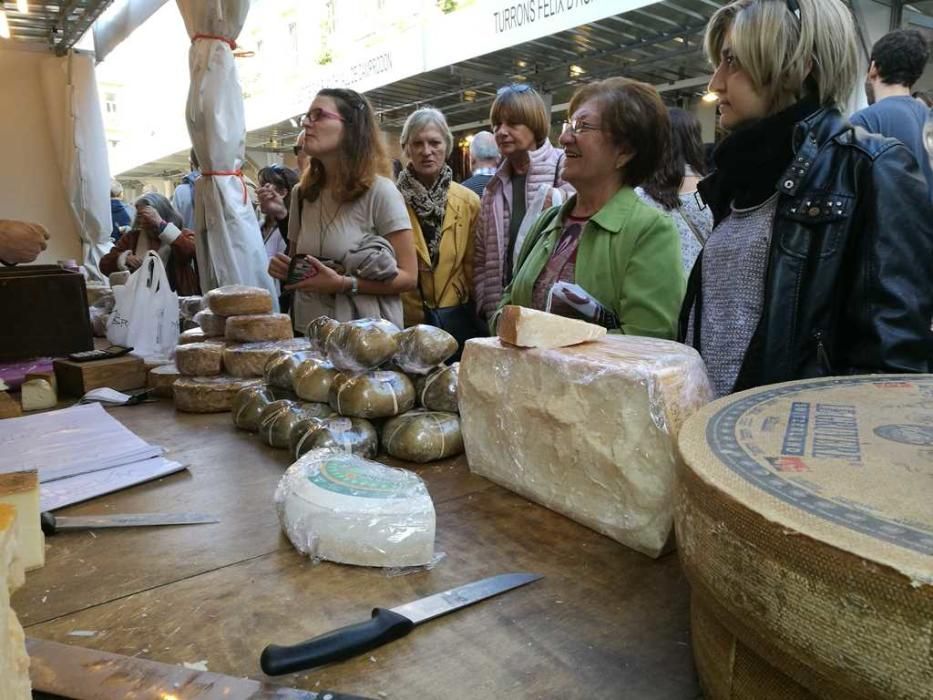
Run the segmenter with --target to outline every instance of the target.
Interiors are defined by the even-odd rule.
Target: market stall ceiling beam
[[[49,50],[59,55],[63,55],[75,45],[105,9],[111,4],[112,0],[69,0],[68,2],[58,3],[29,2],[29,13],[21,13],[17,10],[15,2],[8,1],[3,3],[11,30],[11,41],[18,43],[44,43]]]

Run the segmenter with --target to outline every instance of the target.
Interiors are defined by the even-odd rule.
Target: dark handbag
[[[439,308],[431,308],[423,303],[424,323],[440,328],[451,334],[457,340],[458,346],[457,353],[451,358],[452,362],[459,361],[466,341],[472,338],[488,336],[488,329],[479,319],[472,301],[454,306]]]

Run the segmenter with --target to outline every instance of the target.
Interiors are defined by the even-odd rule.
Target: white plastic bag
[[[563,195],[562,191],[549,185],[539,187],[527,203],[525,214],[516,236],[513,260],[513,275],[518,272],[519,255],[527,233],[545,210],[545,205],[548,195],[551,195],[550,207],[559,206],[563,203]]]
[[[134,348],[134,354],[142,357],[155,356],[170,356],[178,342],[179,328],[179,306],[177,294],[171,290],[161,257],[154,251],[149,251],[140,266],[130,277],[127,284],[113,288],[115,304],[107,325],[107,338],[115,344]]]

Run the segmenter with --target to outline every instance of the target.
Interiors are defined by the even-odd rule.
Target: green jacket
[[[616,313],[621,323],[621,333],[676,340],[678,318],[685,291],[685,280],[681,263],[680,236],[671,218],[642,202],[631,188],[626,186],[619,190],[586,224],[580,238],[575,267],[575,281],[601,303]],[[521,266],[507,289],[490,325],[494,332],[502,306],[510,304],[531,307],[534,286],[562,232],[564,218],[574,208],[576,198],[574,194],[554,216],[553,210],[544,213],[529,231],[520,253]]]

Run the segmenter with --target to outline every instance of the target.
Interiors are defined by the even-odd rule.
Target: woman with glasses
[[[472,233],[479,212],[480,200],[474,192],[452,181],[452,169],[446,162],[453,149],[454,139],[443,114],[438,109],[422,108],[409,115],[403,127],[400,142],[409,164],[399,175],[396,183],[408,206],[419,265],[417,290],[403,295],[405,326],[424,323],[442,327],[456,337],[461,351],[465,340],[484,333],[471,302],[472,290],[473,244]]]
[[[571,193],[572,189],[562,177],[563,154],[549,142],[550,117],[542,98],[528,84],[513,84],[500,89],[491,107],[490,118],[493,133],[503,159],[495,175],[487,184],[482,198],[481,209],[475,234],[474,277],[474,294],[478,311],[484,319],[490,317],[500,302],[503,290],[512,279],[515,260],[525,234],[542,210],[558,202],[554,195],[555,188]]]
[[[666,109],[654,87],[624,78],[613,78],[585,85],[574,94],[569,105],[570,118],[560,138],[566,157],[564,177],[577,191],[563,206],[550,209],[531,227],[518,258],[518,270],[500,305],[515,304],[598,323],[617,333],[675,339],[677,319],[684,291],[679,234],[670,218],[641,201],[633,189],[652,175],[669,147],[670,125]],[[494,330],[499,315],[490,323]]]
[[[850,126],[840,112],[857,84],[859,43],[851,14],[841,0],[740,0],[720,9],[707,25],[706,52],[716,68],[708,89],[719,96],[722,127],[730,132],[715,151],[715,171],[698,186],[717,223],[693,270],[682,317],[682,335],[702,354],[717,395],[772,383],[818,376],[880,372],[929,372],[933,356],[931,264],[933,257],[933,222],[924,179],[909,151],[899,142],[871,135]]]
[[[304,332],[309,322],[323,314],[340,321],[362,318],[383,318],[402,328],[403,320],[401,294],[416,288],[417,264],[410,222],[404,200],[387,175],[390,171],[381,135],[370,103],[355,91],[343,89],[323,89],[316,95],[302,124],[305,132],[304,149],[311,159],[291,197],[288,234],[289,254],[278,254],[270,260],[269,273],[275,278],[287,282],[291,266],[291,282],[282,287],[287,291],[294,291],[293,316],[296,330]],[[292,259],[297,253],[303,256],[292,265]]]

